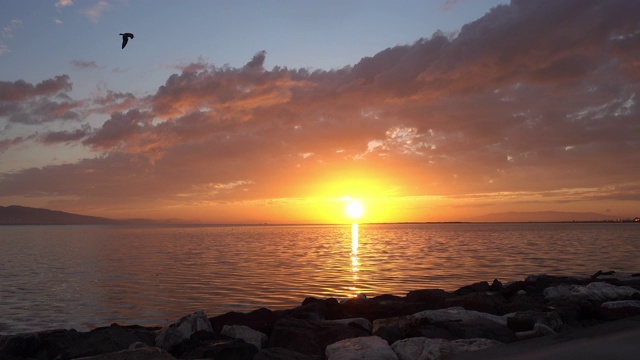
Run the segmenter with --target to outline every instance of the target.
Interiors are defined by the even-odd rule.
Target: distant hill
[[[129,222],[119,220],[74,214],[60,211],[11,205],[6,207],[0,206],[0,225],[107,225],[124,224]]]
[[[566,222],[577,221],[581,222],[596,221],[611,221],[618,220],[619,217],[588,212],[569,212],[547,211],[540,212],[515,212],[493,213],[469,219],[474,222]]]

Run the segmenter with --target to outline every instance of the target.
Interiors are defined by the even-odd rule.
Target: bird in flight
[[[129,38],[133,39],[134,37],[135,36],[131,33],[120,33],[119,35],[123,36],[122,37],[122,48],[123,50],[127,43]]]

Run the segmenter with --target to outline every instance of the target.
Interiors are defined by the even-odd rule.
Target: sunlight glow
[[[349,218],[354,220],[357,219],[361,218],[364,212],[364,208],[363,206],[359,201],[355,200],[351,200],[346,206],[345,210]]]

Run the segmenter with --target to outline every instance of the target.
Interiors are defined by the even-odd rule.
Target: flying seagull
[[[122,33],[118,34],[121,35],[123,40],[122,41],[122,48],[123,50],[127,43],[129,38],[133,39],[134,37],[135,36],[131,33]]]

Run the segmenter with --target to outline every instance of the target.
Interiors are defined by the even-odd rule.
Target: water
[[[450,224],[390,225],[157,227],[146,226],[0,226],[0,335],[48,329],[71,328],[84,331],[116,322],[120,324],[163,325],[202,308],[210,317],[230,311],[249,311],[262,307],[277,309],[296,307],[307,296],[344,299],[362,293],[372,296],[383,294],[405,295],[410,290],[432,288],[451,290],[478,281],[519,280],[530,274],[546,273],[559,275],[591,274],[600,269],[627,272],[640,272],[640,225],[635,224]]]

